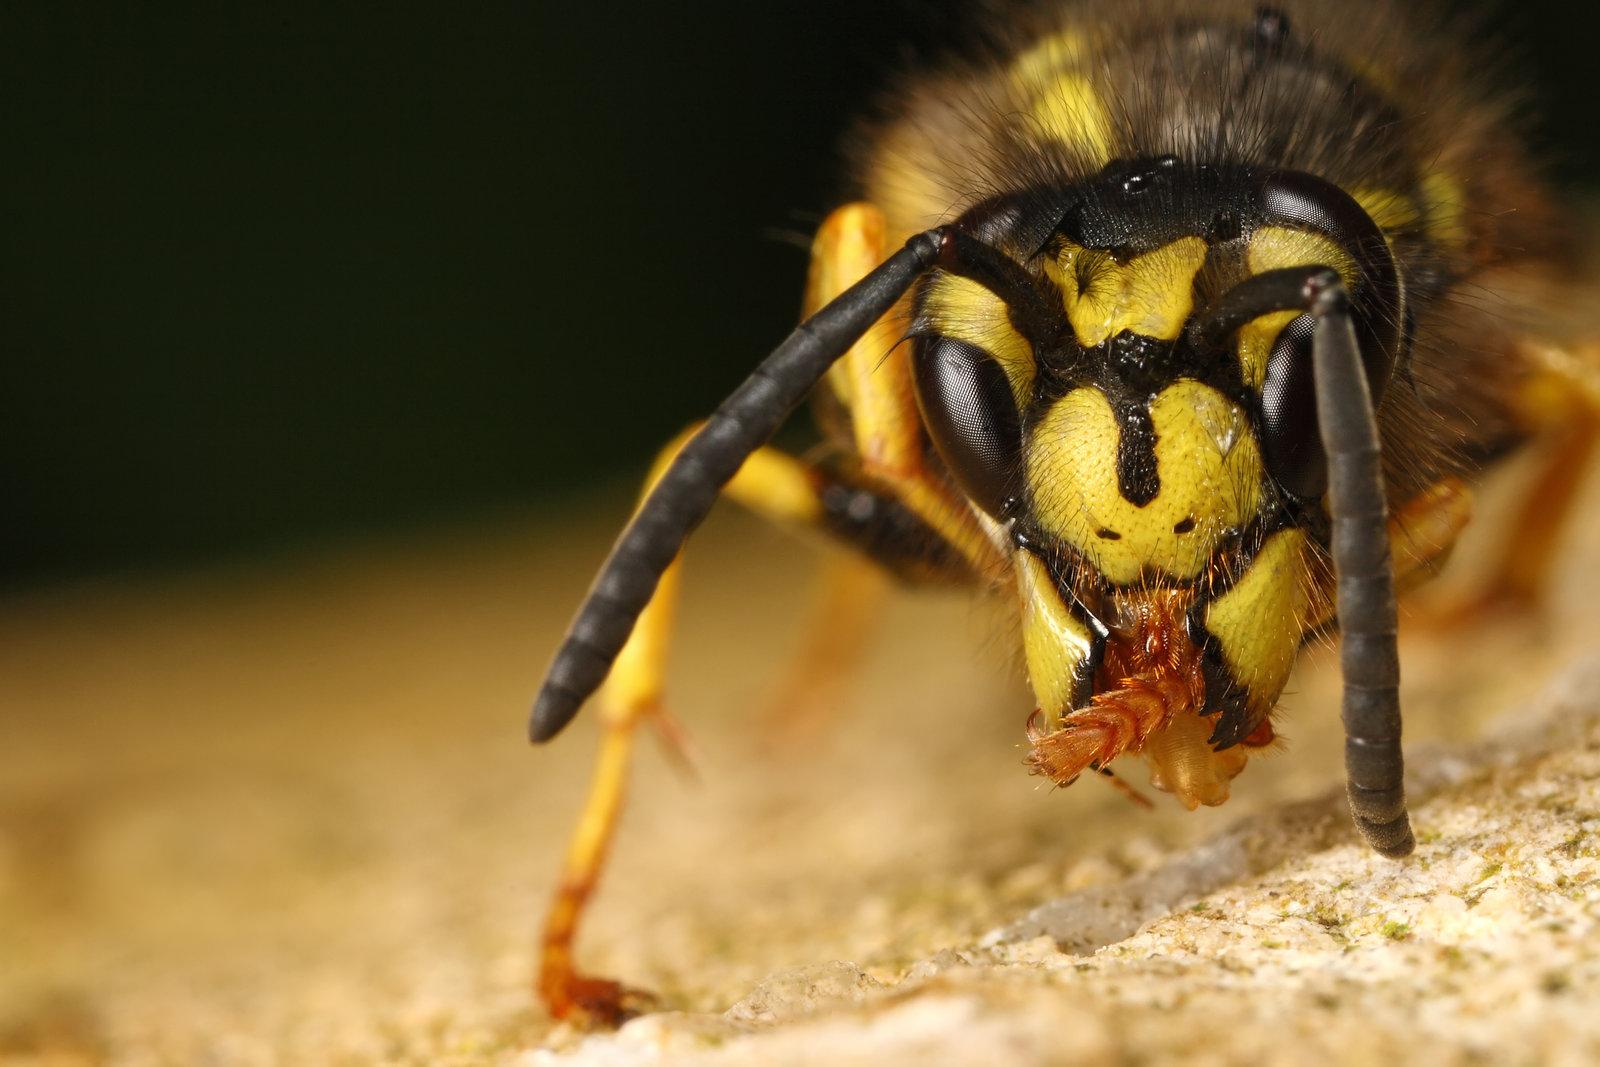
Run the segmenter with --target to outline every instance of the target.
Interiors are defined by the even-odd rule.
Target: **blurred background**
[[[810,230],[844,195],[839,136],[893,69],[951,35],[965,4],[950,0],[584,5],[538,0],[495,8],[392,5],[5,5],[0,17],[0,1052],[0,1063],[500,1063],[550,1034],[529,993],[538,921],[586,780],[596,723],[587,715],[548,749],[522,744],[522,715],[544,666],[660,442],[718,402],[795,321]],[[687,788],[650,748],[580,958],[683,1006],[720,1010],[768,973],[825,959],[858,959],[893,977],[905,961],[962,942],[1076,886],[1111,882],[1287,801],[1338,797],[1340,751],[1331,656],[1314,648],[1283,703],[1292,752],[1250,770],[1226,808],[1189,814],[1164,799],[1148,814],[1093,782],[1046,792],[1018,766],[1027,709],[1010,632],[959,594],[896,597],[857,679],[826,693],[837,720],[811,747],[773,743],[819,557],[731,507],[708,522],[692,553],[668,693],[702,752],[700,788]],[[1408,742],[1463,738],[1534,685],[1593,624],[1407,648]],[[1575,189],[1597,171],[1591,39],[1554,0],[1507,5],[1493,25],[1547,104],[1535,138]],[[1551,619],[1568,619],[1600,600],[1592,552],[1565,571]]]
[[[586,486],[632,481],[658,442],[713,405],[795,320],[809,230],[844,194],[837,142],[864,100],[916,49],[951,38],[958,0],[813,0],[756,4],[706,0],[684,5],[513,4],[462,13],[420,6],[177,7],[153,11],[122,5],[11,5],[0,23],[7,216],[0,309],[0,590],[96,575],[254,557],[374,532],[572,507]],[[1567,182],[1582,182],[1599,164],[1590,55],[1567,6],[1543,0],[1506,6],[1494,18],[1547,107],[1537,138]]]

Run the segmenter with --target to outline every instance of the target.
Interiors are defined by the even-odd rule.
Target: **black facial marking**
[[[1011,528],[1011,540],[1016,550],[1029,552],[1042,564],[1071,615],[1090,630],[1090,650],[1086,658],[1074,666],[1072,672],[1072,707],[1080,707],[1087,703],[1092,695],[1094,678],[1103,661],[1110,628],[1098,615],[1098,605],[1089,604],[1079,595],[1074,578],[1075,565],[1068,562],[1061,553],[1051,550],[1053,539],[1040,535],[1026,518],[1019,518]]]
[[[1223,712],[1208,740],[1215,752],[1236,746],[1255,729],[1257,722],[1249,713],[1248,689],[1233,681],[1219,653],[1213,657],[1208,648],[1202,654],[1203,672],[1205,677],[1208,709]]]
[[[1208,741],[1216,751],[1230,747],[1246,737],[1248,690],[1234,680],[1223,656],[1220,642],[1207,630],[1204,624],[1208,601],[1198,598],[1187,614],[1186,627],[1190,641],[1201,651],[1202,672],[1205,684],[1205,706],[1208,713],[1222,711],[1222,716]]]
[[[1268,504],[1263,513],[1246,529],[1238,533],[1224,550],[1233,555],[1229,566],[1213,569],[1208,579],[1200,584],[1186,620],[1188,637],[1202,653],[1202,668],[1206,689],[1206,713],[1222,713],[1208,741],[1215,751],[1238,745],[1260,722],[1252,716],[1249,704],[1249,687],[1235,679],[1227,665],[1220,642],[1205,626],[1206,615],[1211,603],[1232,589],[1247,572],[1261,548],[1274,533],[1294,524],[1289,511],[1275,504]]]
[[[1055,188],[1037,187],[993,199],[974,208],[955,228],[977,237],[1006,263],[993,264],[991,283],[1004,291],[1011,323],[1033,344],[1036,370],[1032,395],[1019,413],[1003,371],[982,350],[945,347],[945,341],[925,331],[918,341],[917,384],[935,446],[964,490],[991,515],[1024,518],[1027,506],[1006,508],[1019,497],[1020,427],[1077,388],[1094,387],[1108,398],[1118,427],[1117,472],[1120,495],[1136,506],[1146,506],[1161,492],[1149,402],[1175,381],[1187,378],[1213,389],[1248,413],[1272,478],[1281,489],[1263,507],[1281,506],[1271,523],[1301,525],[1319,544],[1327,541],[1321,502],[1324,474],[1301,320],[1296,320],[1275,340],[1262,389],[1245,382],[1235,343],[1188,328],[1173,342],[1124,332],[1091,349],[1082,347],[1062,320],[1059,296],[1045,279],[1037,257],[1055,255],[1068,241],[1090,254],[1077,256],[1081,268],[1098,256],[1123,261],[1191,236],[1208,242],[1206,259],[1194,281],[1195,323],[1250,274],[1245,256],[1251,236],[1262,227],[1282,226],[1324,235],[1353,257],[1357,270],[1351,287],[1357,333],[1375,399],[1381,400],[1386,382],[1405,367],[1410,311],[1383,233],[1347,193],[1316,175],[1235,164],[1206,164],[1153,155],[1112,161],[1091,179]],[[1239,31],[1253,36],[1261,64],[1285,63],[1302,48],[1281,12],[1267,7]],[[1036,304],[1046,311],[1018,317]],[[929,326],[919,315],[916,333]]]
[[[1033,187],[990,198],[970,208],[962,218],[961,225],[964,230],[985,243],[998,248],[1011,249],[1021,263],[1028,264],[1048,245],[1060,228],[1062,219],[1083,197],[1077,188]]]
[[[1121,175],[1121,190],[1123,194],[1130,197],[1139,196],[1149,192],[1170,180],[1178,164],[1176,156],[1167,155],[1151,160],[1148,164],[1134,163]]]
[[[1147,398],[1113,400],[1112,405],[1119,427],[1117,466],[1119,491],[1125,499],[1139,507],[1147,506],[1160,493],[1160,480],[1154,448],[1156,436]]]
[[[1159,385],[1170,381],[1176,368],[1171,364],[1172,347],[1171,343],[1124,330],[1107,342],[1111,361],[1119,376],[1132,388],[1158,392]]]
[[[1237,240],[1242,235],[1242,226],[1239,216],[1231,210],[1223,207],[1214,214],[1204,235],[1207,240],[1214,244]]]

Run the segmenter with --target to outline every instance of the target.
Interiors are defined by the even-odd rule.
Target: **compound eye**
[[[948,337],[937,336],[918,339],[914,354],[915,382],[919,406],[935,448],[965,494],[992,516],[1000,517],[1006,502],[1016,492],[1020,471],[1020,418],[1011,384],[997,360],[976,345]]]
[[[1319,431],[1314,390],[1312,348],[1314,321],[1309,315],[1300,315],[1283,328],[1272,347],[1262,391],[1262,448],[1268,470],[1280,487],[1303,503],[1320,499],[1327,486],[1327,462]]]

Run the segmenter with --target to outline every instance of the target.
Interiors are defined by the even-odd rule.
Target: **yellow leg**
[[[1402,591],[1412,588],[1435,575],[1448,557],[1461,533],[1472,517],[1473,493],[1460,479],[1451,477],[1442,480],[1397,508],[1389,519],[1389,538],[1397,588]]]
[[[908,321],[903,307],[890,312],[870,330],[830,370],[826,382],[849,411],[855,449],[865,476],[886,486],[901,503],[959,551],[977,573],[995,579],[1008,573],[1008,560],[987,537],[968,504],[928,470],[924,461],[926,443],[915,395],[909,345],[902,343]],[[868,203],[855,203],[839,208],[824,221],[814,241],[804,311],[808,316],[845,290],[886,258],[889,238],[882,212]]]
[[[1447,621],[1467,621],[1495,611],[1532,609],[1545,590],[1560,535],[1600,444],[1600,346],[1578,349],[1528,343],[1520,353],[1533,369],[1513,400],[1513,411],[1530,437],[1546,442],[1547,449],[1480,587],[1464,603],[1447,610]]]
[[[1423,583],[1436,574],[1450,554],[1458,538],[1472,517],[1473,491],[1459,479],[1451,477],[1442,480],[1395,508],[1389,518],[1388,531],[1397,588],[1403,592]],[[1332,623],[1335,613],[1333,582],[1331,574],[1315,588],[1307,628],[1308,632]]]
[[[650,1005],[648,996],[609,980],[590,977],[576,971],[572,957],[574,938],[587,901],[596,887],[623,803],[631,758],[633,723],[606,721],[591,787],[580,820],[569,844],[561,878],[546,918],[542,938],[538,993],[554,1017],[589,1026],[616,1026]]]
[[[1510,534],[1490,573],[1490,581],[1481,596],[1482,602],[1518,606],[1532,606],[1543,592],[1557,541],[1600,442],[1600,349],[1584,352],[1546,346],[1531,346],[1524,352],[1538,369],[1522,391],[1518,406],[1527,428],[1550,441],[1550,449],[1519,510]]]
[[[979,526],[966,502],[930,473],[925,465],[926,441],[915,394],[904,313],[899,308],[879,321],[828,371],[827,384],[849,413],[852,453],[862,479],[880,486],[946,543],[979,575],[1004,574],[1008,565]],[[855,555],[841,555],[829,566],[805,646],[794,660],[768,714],[762,741],[777,749],[814,739],[825,725],[839,692],[839,682],[852,674],[891,581],[885,569]],[[884,260],[889,240],[881,210],[863,202],[837,208],[824,222],[814,239],[803,313],[810,316]]]
[[[878,322],[830,369],[826,381],[850,412],[855,451],[866,469],[886,477],[913,478],[921,474],[922,427],[914,393],[908,347],[901,343],[905,328],[905,315],[897,309]],[[837,209],[821,225],[813,243],[803,314],[809,317],[875,268],[888,256],[888,238],[882,212],[866,203],[853,203]]]
[[[647,718],[662,724],[661,687],[682,562],[676,560],[665,573],[599,694],[603,734],[593,782],[569,850],[543,933],[539,993],[555,1016],[588,1025],[615,1025],[646,1004],[644,996],[610,981],[584,976],[574,968],[573,946],[586,904],[596,888],[622,808],[636,727]],[[909,355],[901,340],[906,326],[902,310],[888,314],[829,371],[828,384],[848,410],[859,469],[851,474],[850,485],[905,509],[976,574],[1007,574],[1008,562],[985,534],[968,505],[926,469],[920,415],[916,406]],[[881,212],[860,204],[842,208],[825,222],[815,242],[805,310],[808,316],[886,259],[886,236]],[[816,527],[828,519],[821,494],[830,477],[775,449],[764,448],[751,455],[723,492],[765,516]],[[849,631],[861,632],[870,618],[875,586],[859,569],[837,580],[829,597],[837,630],[815,643],[801,663],[806,671],[833,672],[860,644]],[[661,452],[646,488],[653,485],[693,431],[693,427]],[[874,539],[857,530],[870,553]]]
[[[585,976],[574,968],[573,945],[586,904],[598,884],[623,805],[636,728],[646,718],[662,721],[661,695],[667,649],[681,578],[681,557],[668,568],[597,697],[603,733],[590,790],[566,854],[563,869],[543,930],[538,992],[554,1016],[586,1026],[616,1026],[649,1005],[650,997],[613,981]],[[818,477],[807,465],[775,449],[764,448],[751,455],[723,492],[772,519],[816,524],[822,516]],[[645,487],[646,494],[697,427],[692,427],[661,452]]]

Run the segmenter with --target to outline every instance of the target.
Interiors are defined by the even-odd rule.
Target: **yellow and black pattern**
[[[1193,586],[1192,635],[1206,646],[1216,706],[1228,710],[1216,740],[1235,743],[1271,711],[1328,580],[1325,480],[1309,386],[1310,316],[1285,309],[1240,324],[1221,358],[1194,341],[1194,322],[1221,295],[1248,278],[1293,268],[1332,267],[1356,296],[1362,347],[1380,419],[1392,508],[1460,473],[1516,435],[1504,407],[1509,328],[1467,297],[1479,276],[1550,246],[1535,183],[1498,103],[1443,14],[1379,3],[1258,5],[1220,0],[1088,1],[1016,8],[976,49],[984,58],[915,79],[895,100],[900,112],[864,137],[862,188],[900,235],[959,218],[1028,268],[1070,324],[1070,338],[1053,352],[1028,344],[1005,302],[973,279],[938,272],[922,286],[912,319],[929,432],[964,494],[1025,535],[1081,604],[1098,588]],[[1320,186],[1285,193],[1262,185],[1273,174],[1303,175]],[[1013,410],[979,418],[1005,397]],[[1061,655],[1093,657],[1072,641]]]
[[[1350,813],[1370,847],[1397,858],[1415,847],[1404,796],[1395,585],[1430,570],[1468,519],[1467,475],[1546,423],[1567,431],[1518,531],[1529,549],[1502,571],[1501,594],[1534,588],[1581,459],[1600,449],[1600,391],[1572,391],[1594,369],[1558,347],[1528,344],[1516,273],[1560,268],[1544,198],[1489,77],[1495,56],[1476,51],[1445,8],[1380,0],[1058,0],[984,0],[967,59],[917,70],[858,140],[860,201],[835,210],[816,234],[802,323],[694,433],[672,447],[569,630],[534,704],[532,738],[553,737],[600,685],[605,728],[595,778],[545,930],[539,990],[560,1017],[617,1023],[639,1000],[630,990],[575,970],[571,945],[616,825],[635,729],[661,713],[664,660],[683,541],[722,491],[766,515],[824,530],[902,579],[971,581],[1015,596],[1035,710],[1027,720],[1030,769],[1064,785],[1129,753],[1149,762],[1152,783],[1189,806],[1221,804],[1252,753],[1273,744],[1272,712],[1306,635],[1339,622]],[[827,457],[789,457],[765,444],[794,405],[810,394],[833,448]],[[860,610],[859,588],[830,601]]]

